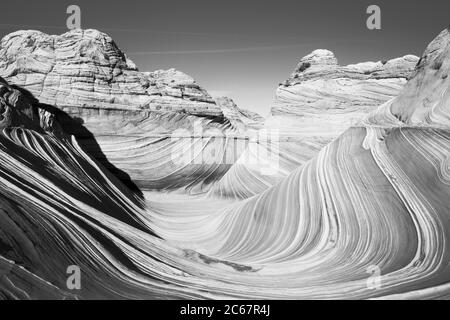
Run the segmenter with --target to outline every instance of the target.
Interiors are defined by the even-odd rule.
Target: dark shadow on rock
[[[54,115],[56,121],[61,128],[63,134],[75,136],[82,150],[97,160],[105,168],[124,184],[141,203],[144,199],[144,196],[142,192],[127,173],[113,165],[107,158],[103,152],[94,135],[83,125],[84,123],[83,119],[76,117],[71,117],[70,115],[54,106],[48,104],[40,103],[37,98],[34,97],[32,93],[25,89],[16,85],[10,85],[18,90],[30,100],[35,107],[48,111]]]

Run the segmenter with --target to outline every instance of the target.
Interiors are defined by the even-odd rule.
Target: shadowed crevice
[[[72,135],[76,137],[78,143],[85,153],[89,155],[102,164],[114,177],[122,182],[136,198],[139,206],[143,207],[144,195],[137,185],[133,182],[130,176],[124,171],[118,168],[107,159],[96,139],[93,133],[84,126],[84,119],[72,116],[52,105],[40,103],[38,99],[34,97],[32,93],[22,87],[15,85],[11,85],[16,89],[26,96],[37,109],[42,109],[49,112],[54,115],[57,124],[60,128],[60,134],[67,135]]]

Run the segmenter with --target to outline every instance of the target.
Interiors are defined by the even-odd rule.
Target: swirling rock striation
[[[388,101],[371,112],[357,125],[351,127],[322,149],[317,155],[295,170],[279,183],[250,198],[230,205],[202,218],[200,205],[178,210],[191,218],[176,219],[171,205],[156,207],[155,230],[164,238],[180,244],[188,242],[192,248],[215,259],[252,266],[258,276],[250,287],[268,286],[264,292],[272,297],[318,298],[450,298],[450,252],[446,249],[450,237],[449,202],[450,186],[450,97],[448,93],[450,84],[445,76],[449,68],[450,54],[450,32],[447,28],[428,47],[406,86],[397,98]]]
[[[450,252],[447,247],[450,240],[450,98],[448,91],[450,84],[445,76],[450,67],[450,30],[444,30],[428,47],[405,88],[396,98],[383,103],[278,182],[249,197],[240,194],[233,197],[217,192],[214,199],[181,194],[158,198],[153,194],[145,201],[139,199],[113,175],[80,146],[78,139],[72,135],[41,127],[40,107],[45,111],[48,106],[36,104],[26,93],[2,81],[2,104],[12,120],[0,133],[0,298],[14,299],[67,298],[83,299],[194,298],[349,299],[380,298],[450,299]],[[67,286],[67,266],[77,265],[82,269],[81,289],[74,291]],[[160,150],[161,164],[166,155]],[[238,173],[235,178],[247,179]],[[204,179],[201,171],[196,178]]]
[[[301,59],[291,76],[277,89],[275,102],[261,132],[265,131],[267,139],[252,148],[247,148],[240,158],[208,193],[243,199],[256,195],[279,182],[290,173],[311,159],[327,144],[352,125],[356,124],[367,114],[383,103],[393,98],[402,90],[419,59],[412,55],[385,61],[360,63],[346,66],[340,66],[334,54],[328,50],[319,49]]]

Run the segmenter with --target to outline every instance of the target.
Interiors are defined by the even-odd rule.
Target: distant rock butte
[[[274,105],[271,110],[271,115],[265,123],[270,127],[279,127],[286,131],[309,137],[320,137],[328,141],[344,131],[349,126],[358,122],[363,116],[371,111],[376,107],[398,95],[403,88],[419,60],[417,56],[409,55],[385,61],[356,63],[345,66],[340,66],[334,54],[330,50],[318,49],[301,59],[294,71],[288,79],[278,87]]]

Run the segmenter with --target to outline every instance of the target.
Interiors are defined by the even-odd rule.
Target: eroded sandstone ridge
[[[57,106],[70,113],[77,107],[86,112],[92,109],[106,113],[112,110],[124,110],[181,111],[191,114],[214,116],[221,116],[221,112],[212,99],[191,77],[174,69],[151,72],[139,72],[136,66],[119,48],[109,36],[96,30],[83,30],[77,29],[61,35],[50,35],[37,31],[20,31],[7,35],[0,42],[0,75],[12,82],[28,90],[43,103]]]
[[[10,82],[27,90],[41,103],[54,107],[63,112],[66,117],[60,116],[58,120],[67,133],[74,134],[88,151],[118,176],[144,189],[176,189],[181,188],[201,190],[208,187],[208,180],[198,178],[199,175],[221,176],[239,156],[242,148],[231,145],[228,135],[239,135],[240,140],[246,140],[245,127],[257,125],[261,120],[257,116],[239,109],[227,99],[220,99],[218,103],[188,75],[173,69],[150,72],[140,72],[135,65],[119,48],[109,36],[96,30],[74,30],[61,35],[50,35],[37,31],[19,31],[5,36],[0,43],[0,75]],[[207,159],[198,156],[198,150],[204,150]],[[187,150],[192,151],[192,157],[186,157]],[[224,162],[225,153],[228,159]]]
[[[416,56],[410,55],[385,61],[369,62],[340,66],[334,54],[330,50],[318,49],[301,59],[291,76],[277,88],[275,103],[271,110],[271,116],[266,120],[269,126],[279,127],[282,122],[283,127],[302,136],[324,139],[327,143],[351,125],[356,123],[366,114],[381,104],[391,99],[400,93],[419,60]]]
[[[450,81],[449,77],[450,69],[450,62],[448,58],[450,54],[450,43],[449,39],[450,27],[439,34],[439,36],[430,43],[419,62],[411,80],[407,84],[405,89],[395,100],[392,104],[391,110],[394,115],[409,125],[438,125],[446,127],[450,116],[448,105],[450,98]],[[421,87],[421,91],[416,89]]]

